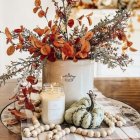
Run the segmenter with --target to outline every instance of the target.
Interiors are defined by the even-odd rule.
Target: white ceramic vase
[[[55,62],[47,62],[43,69],[43,83],[49,82],[47,83],[54,82],[55,82],[63,84],[66,98],[66,108],[70,106],[73,102],[77,101],[83,97],[87,96],[88,91],[93,89],[93,85],[94,69],[94,62],[91,60],[79,60],[78,62],[74,62],[71,60],[63,61],[59,60]]]

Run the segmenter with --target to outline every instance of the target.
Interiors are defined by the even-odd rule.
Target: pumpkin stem
[[[91,105],[88,109],[88,111],[92,111],[92,110],[94,107],[95,100],[97,95],[92,92],[94,91],[90,90],[89,89],[89,93],[87,93],[89,96],[91,101]]]

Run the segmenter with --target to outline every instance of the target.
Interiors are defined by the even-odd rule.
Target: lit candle
[[[55,124],[61,124],[64,120],[65,104],[65,96],[64,91],[62,87],[63,86],[59,86],[61,85],[57,83],[53,83],[51,84],[45,84],[43,85],[43,89],[41,93],[42,112],[41,116],[43,123],[48,124],[54,123]]]

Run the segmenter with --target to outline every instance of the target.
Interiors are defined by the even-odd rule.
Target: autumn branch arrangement
[[[38,15],[39,18],[44,18],[47,25],[43,28],[37,27],[30,31],[26,27],[22,26],[12,31],[6,27],[4,32],[1,31],[0,33],[6,35],[6,42],[8,46],[7,53],[8,56],[12,55],[17,51],[21,52],[26,52],[30,54],[26,59],[20,59],[14,63],[12,60],[11,65],[6,66],[7,72],[0,76],[0,85],[4,84],[8,80],[12,78],[18,74],[20,74],[20,78],[18,80],[18,84],[17,89],[14,96],[12,100],[18,101],[18,104],[25,106],[27,109],[34,110],[35,108],[30,98],[30,94],[40,92],[33,86],[38,83],[38,78],[43,66],[46,61],[51,61],[52,63],[58,60],[62,60],[65,61],[70,60],[76,62],[84,59],[88,59],[108,65],[109,68],[114,68],[119,65],[121,69],[124,70],[132,60],[127,54],[129,50],[133,52],[138,51],[132,47],[132,42],[129,41],[125,33],[125,30],[127,26],[127,21],[130,16],[130,12],[126,10],[120,10],[115,12],[117,13],[113,16],[108,16],[103,19],[95,26],[90,30],[87,28],[92,25],[92,18],[93,12],[87,15],[83,15],[76,19],[71,18],[71,10],[77,1],[78,0],[63,0],[59,3],[55,0],[51,0],[54,4],[55,8],[55,15],[53,20],[48,20],[48,13],[49,7],[43,9],[41,4],[41,0],[35,0],[35,7],[33,8],[33,12]],[[11,111],[14,115],[19,113],[19,117],[21,114],[15,108]],[[83,19],[87,19],[87,24],[83,24]],[[118,53],[118,49],[122,49],[122,54]],[[23,81],[27,83],[26,85],[22,85]],[[121,44],[121,48],[116,46],[120,46]]]

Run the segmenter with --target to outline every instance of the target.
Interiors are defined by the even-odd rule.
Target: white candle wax
[[[63,91],[64,90],[59,90],[62,88],[60,87],[54,87],[48,88],[47,86],[46,90],[43,90],[41,94],[42,110],[41,118],[42,118],[43,123],[48,124],[52,123],[57,124],[61,124],[64,120],[65,103],[65,95]]]

